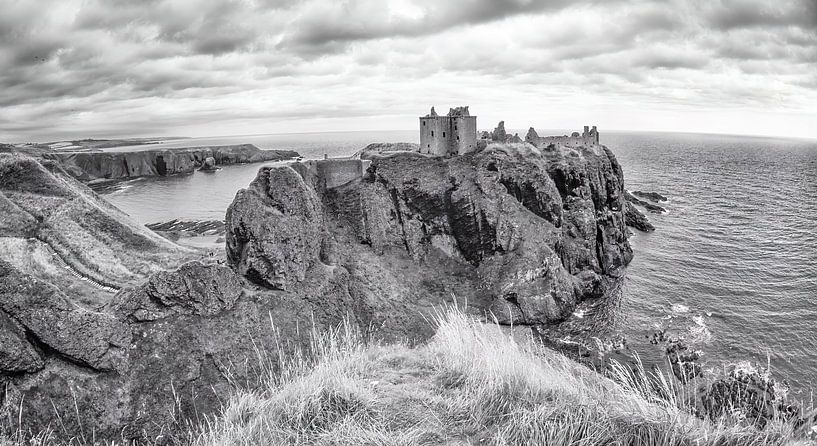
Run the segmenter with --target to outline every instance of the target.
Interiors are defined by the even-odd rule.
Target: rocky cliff
[[[310,328],[324,329],[349,320],[377,339],[425,340],[433,333],[427,316],[453,300],[476,315],[494,317],[505,323],[540,324],[561,321],[584,299],[598,298],[617,281],[632,256],[625,226],[622,170],[612,154],[602,147],[540,151],[526,144],[495,144],[480,152],[453,158],[428,157],[418,154],[371,155],[371,164],[360,177],[328,189],[319,175],[332,169],[312,169],[306,164],[263,168],[248,188],[238,193],[226,216],[228,267],[207,261],[141,228],[62,170],[59,164],[15,155],[0,155],[0,208],[8,218],[0,218],[0,376],[6,390],[2,405],[7,420],[23,420],[23,429],[59,426],[59,435],[72,436],[92,427],[97,438],[165,438],[186,421],[215,411],[235,386],[252,387],[274,362],[278,349],[306,342]],[[60,268],[63,257],[70,268]]]
[[[410,152],[385,156],[373,155],[366,175],[359,180],[334,189],[321,189],[322,182],[300,166],[263,169],[249,189],[239,192],[227,215],[227,259],[238,272],[259,285],[284,290],[303,280],[309,270],[333,265],[347,268],[365,253],[376,264],[396,255],[413,261],[397,270],[383,272],[397,278],[410,268],[420,275],[433,271],[446,271],[454,264],[464,275],[466,287],[452,290],[461,295],[480,295],[496,318],[503,323],[539,324],[557,322],[569,316],[580,300],[602,296],[633,256],[627,238],[622,170],[612,154],[604,147],[542,151],[525,144],[496,144],[476,154],[451,158],[429,157]],[[421,282],[408,287],[433,295],[436,284]],[[355,265],[356,271],[365,271],[369,265]]]
[[[48,152],[41,154],[43,158],[59,162],[68,173],[84,182],[102,179],[118,179],[145,176],[162,176],[181,173],[190,173],[203,166],[208,158],[212,158],[216,166],[267,161],[278,161],[298,157],[298,152],[286,150],[261,150],[250,144],[238,145],[138,151],[132,152],[101,152],[93,151],[71,152]]]

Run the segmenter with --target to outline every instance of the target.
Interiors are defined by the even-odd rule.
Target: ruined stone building
[[[596,126],[584,126],[583,133],[573,132],[570,136],[566,135],[560,136],[539,136],[533,127],[530,128],[525,138],[525,141],[537,147],[542,148],[553,145],[576,148],[578,147],[599,145],[599,134]]]
[[[467,106],[452,108],[446,116],[439,116],[433,107],[428,115],[419,118],[420,122],[420,152],[435,155],[457,155],[475,151],[477,147],[476,116],[471,116]]]

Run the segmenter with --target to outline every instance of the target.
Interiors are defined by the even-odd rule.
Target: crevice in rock
[[[552,224],[557,228],[561,228],[561,221],[560,216],[547,208],[546,203],[542,203],[535,188],[530,182],[526,181],[521,184],[510,178],[501,178],[500,182],[505,188],[508,194],[515,198],[521,205],[537,216],[544,219]]]
[[[108,370],[99,369],[82,360],[73,357],[57,350],[43,341],[32,331],[18,320],[14,318],[22,327],[27,341],[40,353],[43,358],[54,358],[84,369],[90,370],[94,372],[104,372]]]
[[[395,213],[399,224],[401,229],[402,240],[407,253],[411,254],[411,250],[408,241],[401,210],[398,193],[395,188],[390,188],[389,191]]]
[[[603,251],[604,242],[603,231],[601,227],[597,221],[596,226],[596,255],[599,267],[602,273],[606,273]]]

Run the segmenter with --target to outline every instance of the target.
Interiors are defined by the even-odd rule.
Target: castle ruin
[[[450,155],[457,155],[475,151],[477,147],[476,116],[471,116],[467,106],[451,108],[447,116],[439,116],[433,107],[428,115],[419,118],[420,122],[420,153],[445,156]]]
[[[491,132],[483,131],[477,138],[476,117],[470,115],[468,106],[450,108],[449,114],[442,116],[438,115],[433,106],[427,115],[419,118],[420,122],[420,153],[442,156],[458,155],[468,153],[484,147],[490,142],[509,143],[519,143],[523,142],[517,134],[509,135],[504,129],[504,121],[500,121],[496,128]],[[554,136],[539,136],[532,126],[525,137],[524,142],[528,143],[538,148],[560,147],[573,148],[599,146],[599,133],[596,126],[585,126],[582,133],[574,132],[570,135]]]
[[[566,135],[560,136],[540,136],[532,126],[525,137],[525,142],[532,144],[537,147],[541,148],[545,148],[551,145],[569,147],[573,148],[599,145],[599,132],[594,124],[592,128],[586,125],[582,133],[577,132],[573,132],[570,136]]]

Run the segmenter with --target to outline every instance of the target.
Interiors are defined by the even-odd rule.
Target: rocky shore
[[[308,328],[325,329],[348,319],[378,339],[424,341],[434,332],[426,317],[453,299],[474,315],[515,324],[554,324],[568,317],[581,301],[602,298],[621,278],[633,254],[627,239],[623,174],[613,154],[604,147],[543,150],[524,144],[491,144],[480,152],[452,158],[431,157],[409,152],[367,155],[368,160],[322,161],[263,168],[248,188],[239,192],[226,215],[227,268],[196,250],[180,247],[138,225],[96,195],[64,169],[65,161],[0,153],[0,202],[5,216],[0,223],[0,330],[5,419],[23,420],[23,429],[39,429],[60,421],[62,435],[76,435],[84,425],[94,425],[97,438],[154,439],[174,423],[215,412],[237,382],[249,387],[264,373],[257,365],[258,346],[273,345],[281,336],[293,345],[308,341]],[[171,231],[179,222],[162,226]]]

